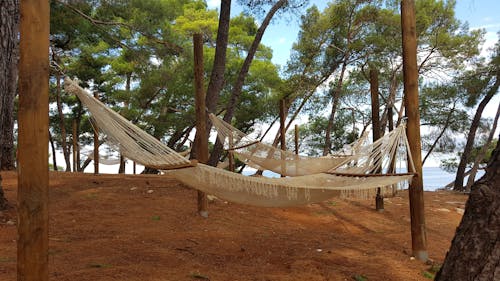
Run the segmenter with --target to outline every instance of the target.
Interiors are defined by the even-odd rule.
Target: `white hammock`
[[[379,187],[384,192],[389,189],[385,187],[412,179],[412,173],[379,175],[368,175],[363,173],[374,171],[389,170],[391,164],[401,148],[407,148],[407,141],[403,129],[399,128],[396,133],[381,139],[364,150],[371,152],[355,155],[336,168],[332,175],[327,173],[287,178],[267,178],[249,177],[208,166],[191,162],[107,107],[84,90],[67,77],[64,82],[66,91],[76,94],[93,115],[95,125],[106,134],[107,140],[117,147],[124,156],[146,166],[158,168],[163,170],[183,183],[191,187],[217,196],[228,201],[259,206],[274,207],[292,206],[322,201],[335,196],[352,196],[368,198],[374,194]]]
[[[367,143],[368,133],[364,133],[359,140],[349,145],[344,150],[325,157],[311,157],[298,155],[290,151],[280,149],[264,143],[252,138],[213,114],[208,115],[217,132],[217,136],[223,144],[225,149],[230,151],[246,164],[254,168],[259,169],[269,170],[282,175],[289,176],[297,176],[314,174],[336,170],[338,168],[347,164],[356,162],[357,172],[364,173],[373,172],[380,168],[381,163],[376,159],[388,153],[392,153],[389,149],[396,147],[398,142],[404,132],[404,124],[395,130],[385,135],[374,143],[370,144]],[[352,168],[350,172],[356,172]],[[364,163],[361,165],[362,158]]]
[[[282,207],[295,206],[324,201],[334,197],[353,197],[366,199],[374,197],[379,186],[383,195],[392,193],[392,185],[402,182],[411,180],[413,174],[375,175],[363,175],[331,174],[323,173],[314,175],[280,178],[271,178],[246,176],[201,164],[194,167],[165,171],[166,175],[170,175],[186,185],[231,202],[264,207]]]
[[[158,169],[166,169],[187,167],[193,165],[191,161],[179,154],[120,115],[107,107],[105,105],[83,89],[75,82],[66,77],[65,80],[65,90],[76,95],[92,114],[93,125],[98,127],[100,132],[105,133],[107,143],[127,158],[145,166]]]

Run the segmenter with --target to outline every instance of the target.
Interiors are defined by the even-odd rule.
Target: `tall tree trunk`
[[[63,111],[62,107],[61,96],[61,86],[60,82],[61,78],[59,73],[57,73],[56,76],[56,100],[59,119],[59,124],[61,132],[61,144],[65,161],[66,163],[66,167],[65,171],[70,173],[71,169],[70,150],[68,145],[67,142],[67,137],[65,125],[65,120]],[[57,58],[53,59],[57,60]]]
[[[336,112],[340,98],[342,89],[343,80],[347,65],[347,61],[349,56],[346,52],[344,59],[339,78],[336,87],[332,96],[332,106],[325,134],[325,142],[323,150],[323,156],[326,156],[331,150],[331,133],[333,129],[333,125]]]
[[[492,141],[498,124],[498,120],[500,116],[500,103],[499,103],[492,127],[488,136],[488,138],[486,142],[481,148],[474,162],[473,166],[470,171],[470,174],[468,178],[466,189],[468,191],[470,191],[475,179],[477,172],[479,168],[479,165],[483,160],[486,155],[487,150],[489,146]]]
[[[389,89],[389,95],[386,102],[386,109],[385,113],[382,117],[380,123],[382,132],[384,132],[386,127],[387,127],[389,132],[393,130],[394,127],[393,110],[396,94],[399,84],[399,82],[397,78],[397,74],[400,67],[399,67],[392,73],[391,78],[391,83]]]
[[[125,90],[127,93],[127,98],[124,103],[124,107],[127,111],[129,107],[129,101],[131,94],[131,84],[132,72],[128,72],[130,73],[126,73],[126,79]],[[121,174],[125,174],[125,158],[120,151],[119,162],[119,166],[118,173]]]
[[[487,167],[485,175],[472,186],[472,191],[466,204],[465,211],[460,224],[457,229],[449,251],[440,270],[437,274],[435,280],[440,281],[459,281],[472,280],[481,281],[500,280],[500,244],[500,142],[498,142]]]
[[[483,111],[486,106],[492,98],[497,92],[499,88],[500,84],[500,69],[496,71],[495,79],[495,83],[494,83],[478,106],[475,114],[471,124],[465,147],[458,166],[453,190],[458,191],[464,191],[465,189],[463,184],[464,180],[464,175],[467,163],[468,163],[473,146],[477,131]]]
[[[268,12],[257,32],[250,48],[248,51],[247,56],[241,68],[232,90],[230,98],[226,108],[226,112],[223,118],[224,121],[230,123],[233,116],[236,104],[241,94],[242,89],[247,75],[254,57],[265,31],[270,23],[271,20],[277,11],[281,8],[288,3],[288,0],[278,0]],[[218,163],[220,156],[222,152],[223,144],[217,139],[216,143],[212,152],[209,159],[208,164],[214,166]]]
[[[206,104],[209,112],[215,112],[220,93],[224,85],[224,77],[226,62],[226,55],[228,40],[230,17],[231,0],[222,0],[221,3],[219,20],[214,61],[211,75],[206,94]]]
[[[370,83],[371,103],[372,119],[372,123],[373,131],[372,129],[373,137],[373,141],[380,139],[381,135],[381,128],[379,112],[380,105],[379,104],[379,99],[378,95],[379,91],[378,86],[378,71],[372,67],[370,70]]]
[[[211,76],[207,90],[205,103],[209,112],[215,112],[220,95],[220,93],[224,85],[224,76],[226,65],[226,56],[228,41],[230,17],[231,0],[222,0],[221,3],[218,29],[216,43],[215,56]],[[209,158],[208,164],[214,166],[218,165],[218,159],[220,156],[220,152],[216,153],[211,153],[215,156]],[[206,127],[208,132],[210,133],[211,125],[207,117],[207,122]],[[195,154],[196,146],[192,146],[192,150]],[[192,130],[188,130],[189,133]]]
[[[125,158],[120,153],[120,160],[118,173],[120,174],[124,174],[125,172]]]
[[[48,135],[52,153],[53,166],[53,170],[56,171],[58,171],[57,163],[56,158],[56,150],[53,138],[52,139],[52,135],[49,129]]]
[[[14,117],[13,113],[14,105],[14,98],[16,94],[18,71],[18,55],[19,51],[18,42],[18,36],[20,15],[19,10],[19,0],[2,0],[0,3],[0,79],[0,170],[10,170],[15,169],[13,137]]]

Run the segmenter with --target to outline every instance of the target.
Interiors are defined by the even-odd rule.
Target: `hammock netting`
[[[341,165],[349,159],[350,154],[340,153],[322,157],[311,157],[298,155],[290,151],[280,149],[270,145],[261,142],[247,135],[226,122],[217,117],[213,114],[209,114],[210,119],[217,132],[217,136],[226,149],[235,154],[241,161],[250,166],[257,169],[269,170],[285,176],[295,176],[315,174],[328,171]]]
[[[395,174],[395,159],[399,156],[407,157],[408,153],[408,144],[403,125],[370,145],[354,145],[353,154],[321,158],[299,157],[290,152],[276,152],[280,155],[271,161],[275,167],[289,166],[281,171],[300,171],[301,176],[278,178],[250,177],[190,161],[100,102],[70,79],[65,78],[65,90],[76,95],[91,112],[94,126],[98,127],[99,132],[105,134],[105,140],[125,157],[145,166],[159,169],[188,186],[217,196],[228,201],[258,206],[273,207],[294,206],[323,201],[336,196],[366,198],[372,198],[380,187],[382,194],[392,192],[394,186],[411,180],[414,170],[413,165],[408,165],[411,169],[410,173]],[[234,137],[231,141],[238,145],[231,145],[231,149],[235,151],[256,144],[255,141],[242,137],[236,143]],[[328,173],[320,173],[307,168],[315,161],[326,164]],[[258,158],[267,160],[274,152],[267,145]],[[252,152],[250,156],[260,149],[258,145]],[[295,165],[287,165],[286,161],[293,161]],[[412,163],[412,159],[407,159],[407,163]]]
[[[70,93],[75,94],[88,109],[92,115],[92,123],[100,133],[104,134],[106,142],[117,151],[127,158],[148,167],[159,169],[165,169],[186,167],[192,165],[191,161],[176,152],[117,113],[109,108],[97,99],[83,89],[75,82],[68,78],[65,78],[65,90]]]
[[[400,152],[398,148],[406,149],[406,142],[405,128],[404,123],[390,133],[385,135],[374,143],[367,143],[367,132],[357,141],[347,146],[347,148],[334,154],[322,157],[311,157],[298,155],[290,151],[280,149],[270,145],[261,142],[250,137],[228,123],[215,116],[214,114],[209,114],[210,119],[217,132],[217,136],[223,145],[225,149],[235,154],[241,161],[250,166],[257,169],[269,170],[285,176],[297,176],[315,174],[326,172],[340,171],[344,173],[357,173],[361,174],[376,173],[394,173],[390,166],[393,157]]]

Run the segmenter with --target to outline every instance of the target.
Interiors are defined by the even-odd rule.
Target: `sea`
[[[424,190],[430,191],[434,191],[441,188],[444,188],[446,185],[455,180],[456,173],[450,173],[441,169],[440,167],[423,167],[423,180]],[[477,180],[484,175],[484,170],[479,170],[476,175],[475,180]],[[467,176],[464,180],[464,184],[467,182],[468,178]]]

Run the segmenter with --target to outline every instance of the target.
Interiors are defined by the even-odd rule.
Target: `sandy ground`
[[[335,198],[320,204],[291,208],[259,208],[229,203],[218,200],[210,202],[208,220],[196,214],[196,192],[165,176],[97,175],[54,172],[50,176],[50,231],[49,268],[51,280],[240,280],[430,280],[433,264],[441,264],[460,219],[466,196],[449,192],[425,192],[428,250],[432,263],[424,263],[411,258],[410,222],[407,192],[400,192],[397,197],[385,199],[385,212],[374,212],[374,200],[360,201]],[[16,280],[16,216],[15,209],[0,213],[0,281]],[[4,190],[10,203],[15,204],[18,177],[12,172],[2,173]]]

